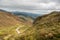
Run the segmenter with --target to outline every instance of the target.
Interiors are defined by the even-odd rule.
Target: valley
[[[56,11],[52,12],[48,14],[42,15],[39,16],[34,19],[34,17],[28,16],[30,14],[26,14],[26,17],[24,13],[23,14],[21,13],[20,15],[20,11],[17,15],[17,12],[15,15],[13,12],[13,14],[10,12],[5,11],[1,10],[0,13],[0,40],[60,40],[60,12]]]

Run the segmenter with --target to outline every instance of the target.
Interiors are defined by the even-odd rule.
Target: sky
[[[27,12],[38,13],[47,14],[49,12],[53,11],[57,10],[55,11],[60,11],[60,0],[0,0],[0,9],[2,9],[10,11],[18,11]]]

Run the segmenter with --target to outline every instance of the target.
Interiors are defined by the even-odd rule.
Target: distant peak
[[[60,11],[55,11],[51,12],[51,14],[53,14],[60,13]]]
[[[5,10],[1,9],[0,8],[0,12],[7,12]]]

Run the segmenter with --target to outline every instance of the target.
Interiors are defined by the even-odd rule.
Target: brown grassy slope
[[[55,24],[59,22],[60,22],[60,12],[55,12],[55,11],[51,13],[46,15],[41,16],[37,18],[36,19],[34,22],[34,24],[38,24],[36,25],[41,24],[48,23],[46,24],[50,23],[54,24],[55,22]]]
[[[60,12],[55,11],[49,14],[45,15],[44,15],[40,17],[36,18],[36,19],[33,24],[34,24],[34,26],[37,30],[39,36],[37,36],[41,39],[46,40],[60,40]]]
[[[23,20],[16,16],[11,14],[12,13],[6,12],[4,12],[0,11],[0,27],[3,27],[14,26],[18,24],[20,24],[24,21]]]

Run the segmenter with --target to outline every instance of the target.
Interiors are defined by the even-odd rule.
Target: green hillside
[[[26,19],[24,16],[25,20],[24,22],[24,18],[23,20],[21,15],[21,17],[17,17],[17,16],[6,13],[2,12],[0,14],[0,21],[1,19],[0,23],[1,27],[0,28],[0,40],[60,40],[60,12],[59,12],[56,11],[52,12],[49,14],[44,15],[36,18],[34,21],[35,22],[31,22],[29,18],[28,20],[30,21],[26,21]],[[5,17],[5,15],[6,15],[6,16]],[[3,19],[3,20],[2,21],[2,19]],[[4,20],[5,20],[5,21],[4,22]],[[10,21],[10,22],[9,23],[9,21]],[[2,23],[4,24],[1,24]],[[12,23],[12,24],[11,25],[11,23]],[[33,23],[33,24],[32,25],[32,23]],[[6,25],[6,26],[5,27],[5,25]]]
[[[49,13],[51,14],[44,15],[40,17],[36,18],[36,19],[33,24],[36,29],[39,33],[38,32],[40,39],[38,40],[42,39],[43,40],[60,40],[60,12],[58,12],[54,11],[54,12]]]
[[[0,40],[15,40],[16,37],[20,36],[20,35],[25,35],[25,32],[27,30],[29,31],[28,29],[30,28],[31,25],[30,23],[31,23],[31,21],[25,21],[24,19],[22,19],[23,17],[19,17],[11,14],[10,12],[0,11]],[[30,25],[30,26],[29,25]]]

